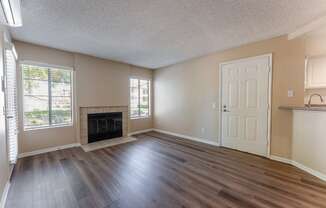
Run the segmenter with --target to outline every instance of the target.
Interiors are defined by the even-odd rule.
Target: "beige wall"
[[[75,126],[69,127],[60,128],[44,129],[39,129],[24,131],[23,127],[23,123],[22,88],[21,82],[22,78],[21,76],[22,74],[19,66],[17,75],[18,81],[18,87],[19,121],[19,153],[34,151],[40,149],[69,144],[76,143]],[[74,67],[74,56],[72,53],[61,51],[17,41],[14,42],[18,55],[19,62],[27,61],[31,61],[40,63],[44,63],[52,65],[64,66],[69,67]]]
[[[79,143],[79,107],[84,106],[105,106],[120,105],[129,106],[129,77],[134,76],[152,79],[152,70],[140,68],[120,63],[85,55],[72,53],[35,45],[18,41],[14,41],[20,61],[31,61],[54,65],[70,67],[74,68],[75,98],[75,118],[74,126],[57,128],[23,131],[23,122],[20,118],[20,130],[19,139],[20,153],[24,152],[28,152],[40,149],[74,143]],[[152,128],[152,118],[147,119],[129,120],[129,132]],[[22,102],[21,84],[20,82],[19,104],[20,104],[19,116],[21,119],[23,115]]]
[[[292,112],[284,111],[277,109],[281,105],[303,105],[304,101],[304,65],[305,47],[304,40],[300,38],[289,41],[286,36],[279,37],[255,43],[194,59],[168,67],[162,68],[154,71],[154,92],[155,96],[154,105],[154,128],[199,138],[204,140],[213,141],[217,141],[219,136],[218,127],[218,110],[212,108],[213,103],[218,103],[218,67],[221,62],[247,57],[255,56],[269,53],[273,53],[273,77],[272,100],[272,119],[271,142],[271,154],[287,158],[291,158],[292,134]],[[294,97],[287,97],[287,89],[292,89],[296,92]],[[201,128],[205,129],[204,133]]]

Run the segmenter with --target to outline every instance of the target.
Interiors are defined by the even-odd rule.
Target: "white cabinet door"
[[[321,88],[326,88],[326,56],[316,56],[318,57],[313,57],[306,59],[306,80],[305,87],[306,89]]]
[[[262,57],[251,58],[227,63],[221,65],[222,95],[222,145],[226,147],[259,155],[266,156],[267,154],[268,138],[269,86],[270,66],[271,56],[260,56]]]

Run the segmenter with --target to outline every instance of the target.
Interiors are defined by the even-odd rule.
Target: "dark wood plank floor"
[[[19,160],[14,172],[11,186],[6,207],[11,208],[49,208],[80,207],[91,208],[95,207],[118,208],[126,208],[213,207],[308,207],[326,207],[326,184],[314,177],[294,167],[252,155],[231,150],[197,143],[153,132],[137,135],[138,141],[86,153],[80,148],[72,148],[26,158]]]

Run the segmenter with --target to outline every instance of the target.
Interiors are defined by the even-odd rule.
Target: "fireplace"
[[[79,115],[80,119],[80,143],[83,145],[87,144],[90,142],[94,142],[94,140],[101,140],[92,136],[89,140],[88,127],[89,129],[88,123],[89,123],[88,119],[88,115],[98,114],[101,116],[105,117],[105,114],[117,113],[121,113],[122,111],[122,137],[127,137],[128,133],[128,106],[84,106],[80,107]],[[100,138],[105,139],[111,139],[110,136],[106,135],[100,135],[99,139]],[[98,124],[102,125],[102,121]],[[95,133],[92,130],[92,135]],[[106,128],[106,126],[103,127]]]
[[[123,131],[122,112],[111,112],[109,113],[95,113],[89,114],[87,115],[88,123],[88,143],[90,143],[102,140],[115,138],[122,137],[123,135]]]

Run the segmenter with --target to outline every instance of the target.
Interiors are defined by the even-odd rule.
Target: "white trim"
[[[241,62],[264,57],[268,57],[269,61],[269,75],[268,82],[269,80],[268,99],[268,117],[267,126],[268,124],[267,131],[268,129],[267,136],[267,148],[266,157],[270,157],[270,153],[271,145],[270,147],[271,133],[271,121],[272,95],[272,91],[273,63],[273,54],[271,53],[267,53],[269,54],[265,54],[251,57],[243,58],[225,62],[220,63],[219,66],[218,70],[219,76],[219,102],[218,100],[219,108],[219,124],[218,128],[219,130],[220,146],[223,146],[222,131],[222,80],[222,66],[228,64]]]
[[[326,181],[326,175],[320,172],[310,168],[302,164],[295,161],[292,161],[292,164],[298,168],[303,170],[309,173],[314,176],[315,176],[320,179]]]
[[[242,62],[244,61],[248,61],[254,59],[265,57],[272,57],[272,53],[266,53],[268,54],[256,55],[258,56],[253,56],[242,58],[232,60],[219,63],[220,66],[225,65],[236,63]]]
[[[43,130],[55,128],[57,128],[74,127],[72,126],[75,126],[71,123],[72,124],[65,124],[49,125],[40,126],[32,127],[24,127],[24,129],[22,130],[27,131]]]
[[[129,90],[129,107],[128,109],[129,115],[131,111],[130,105],[131,102],[131,96],[130,98],[131,92],[131,87],[130,83],[131,79],[135,79],[138,80],[138,95],[140,100],[140,94],[139,96],[140,90],[140,81],[148,81],[148,115],[146,116],[142,116],[138,115],[133,117],[130,114],[129,118],[131,120],[144,119],[148,119],[152,118],[152,94],[151,96],[152,90],[152,79],[150,78],[145,78],[141,76],[137,76],[131,75],[133,76],[129,76],[129,84],[128,82]],[[140,101],[139,99],[138,101]]]
[[[8,50],[12,51],[12,52],[14,56],[15,60],[18,60],[18,55],[15,47],[14,44],[6,40],[5,40],[4,44],[4,48]]]
[[[277,156],[272,155],[271,154],[269,158],[272,160],[273,160],[284,163],[292,165],[292,163],[293,165],[292,160],[285,158]]]
[[[170,135],[186,139],[198,142],[207,144],[215,146],[220,146],[219,142],[218,141],[214,142],[216,141],[211,141],[199,138],[186,135],[175,133],[163,130],[153,128],[155,129],[152,130],[160,133],[161,133]]]
[[[58,69],[57,68],[65,70],[75,71],[73,70],[75,69],[71,66],[65,66],[61,65],[49,64],[41,62],[33,61],[23,60],[21,60],[17,63],[20,65],[31,65],[47,68],[54,68]]]
[[[71,148],[75,147],[79,147],[82,146],[78,143],[74,143],[70,144],[59,146],[47,148],[37,150],[29,152],[21,153],[18,155],[18,158],[22,158],[30,156],[38,155],[39,154],[51,152],[59,150]]]
[[[146,119],[150,119],[153,117],[150,115],[148,116],[142,116],[130,117],[130,120],[137,120]]]
[[[288,34],[288,40],[291,40],[305,34],[310,32],[321,27],[326,25],[326,16],[324,16],[311,22],[301,27],[296,29],[294,32]]]
[[[314,176],[324,181],[326,181],[326,174],[320,172],[306,166],[298,162],[285,158],[277,156],[271,155],[270,155],[269,159],[284,163],[292,165]]]
[[[221,134],[222,126],[222,95],[222,72],[221,67],[222,69],[222,63],[219,64],[218,73],[218,91],[218,96],[219,94],[218,103],[218,132],[219,130],[218,135],[220,139],[219,144],[220,142],[220,146],[223,146],[222,137],[222,132]]]
[[[5,186],[3,191],[0,203],[0,208],[5,208],[5,206],[7,198],[9,191],[10,185],[10,181],[8,181]]]
[[[149,132],[154,130],[151,128],[150,129],[146,129],[132,132],[128,133],[128,136],[132,136],[138,134]]]
[[[76,94],[75,89],[75,77],[76,75],[74,69],[75,68],[69,67],[52,65],[48,64],[30,61],[19,61],[19,76],[20,74],[19,81],[17,76],[17,83],[20,81],[21,85],[17,90],[17,96],[20,96],[21,102],[21,109],[24,114],[25,109],[24,100],[24,84],[25,80],[24,79],[24,75],[22,65],[30,65],[48,68],[48,70],[53,69],[60,69],[70,71],[71,75],[71,80],[70,87],[71,91],[70,95],[71,101],[70,105],[71,111],[71,121],[70,123],[60,124],[50,124],[50,117],[49,120],[49,124],[47,125],[31,127],[25,127],[25,116],[22,116],[22,121],[23,131],[38,130],[54,128],[63,127],[70,127],[74,126],[76,121],[75,120],[75,106],[75,98]],[[52,100],[52,98],[49,93],[48,98]]]
[[[271,153],[271,132],[272,114],[272,98],[273,74],[273,55],[271,52],[269,55],[268,53],[269,59],[269,80],[268,100],[268,116],[267,139],[267,155],[265,156],[269,157]]]

